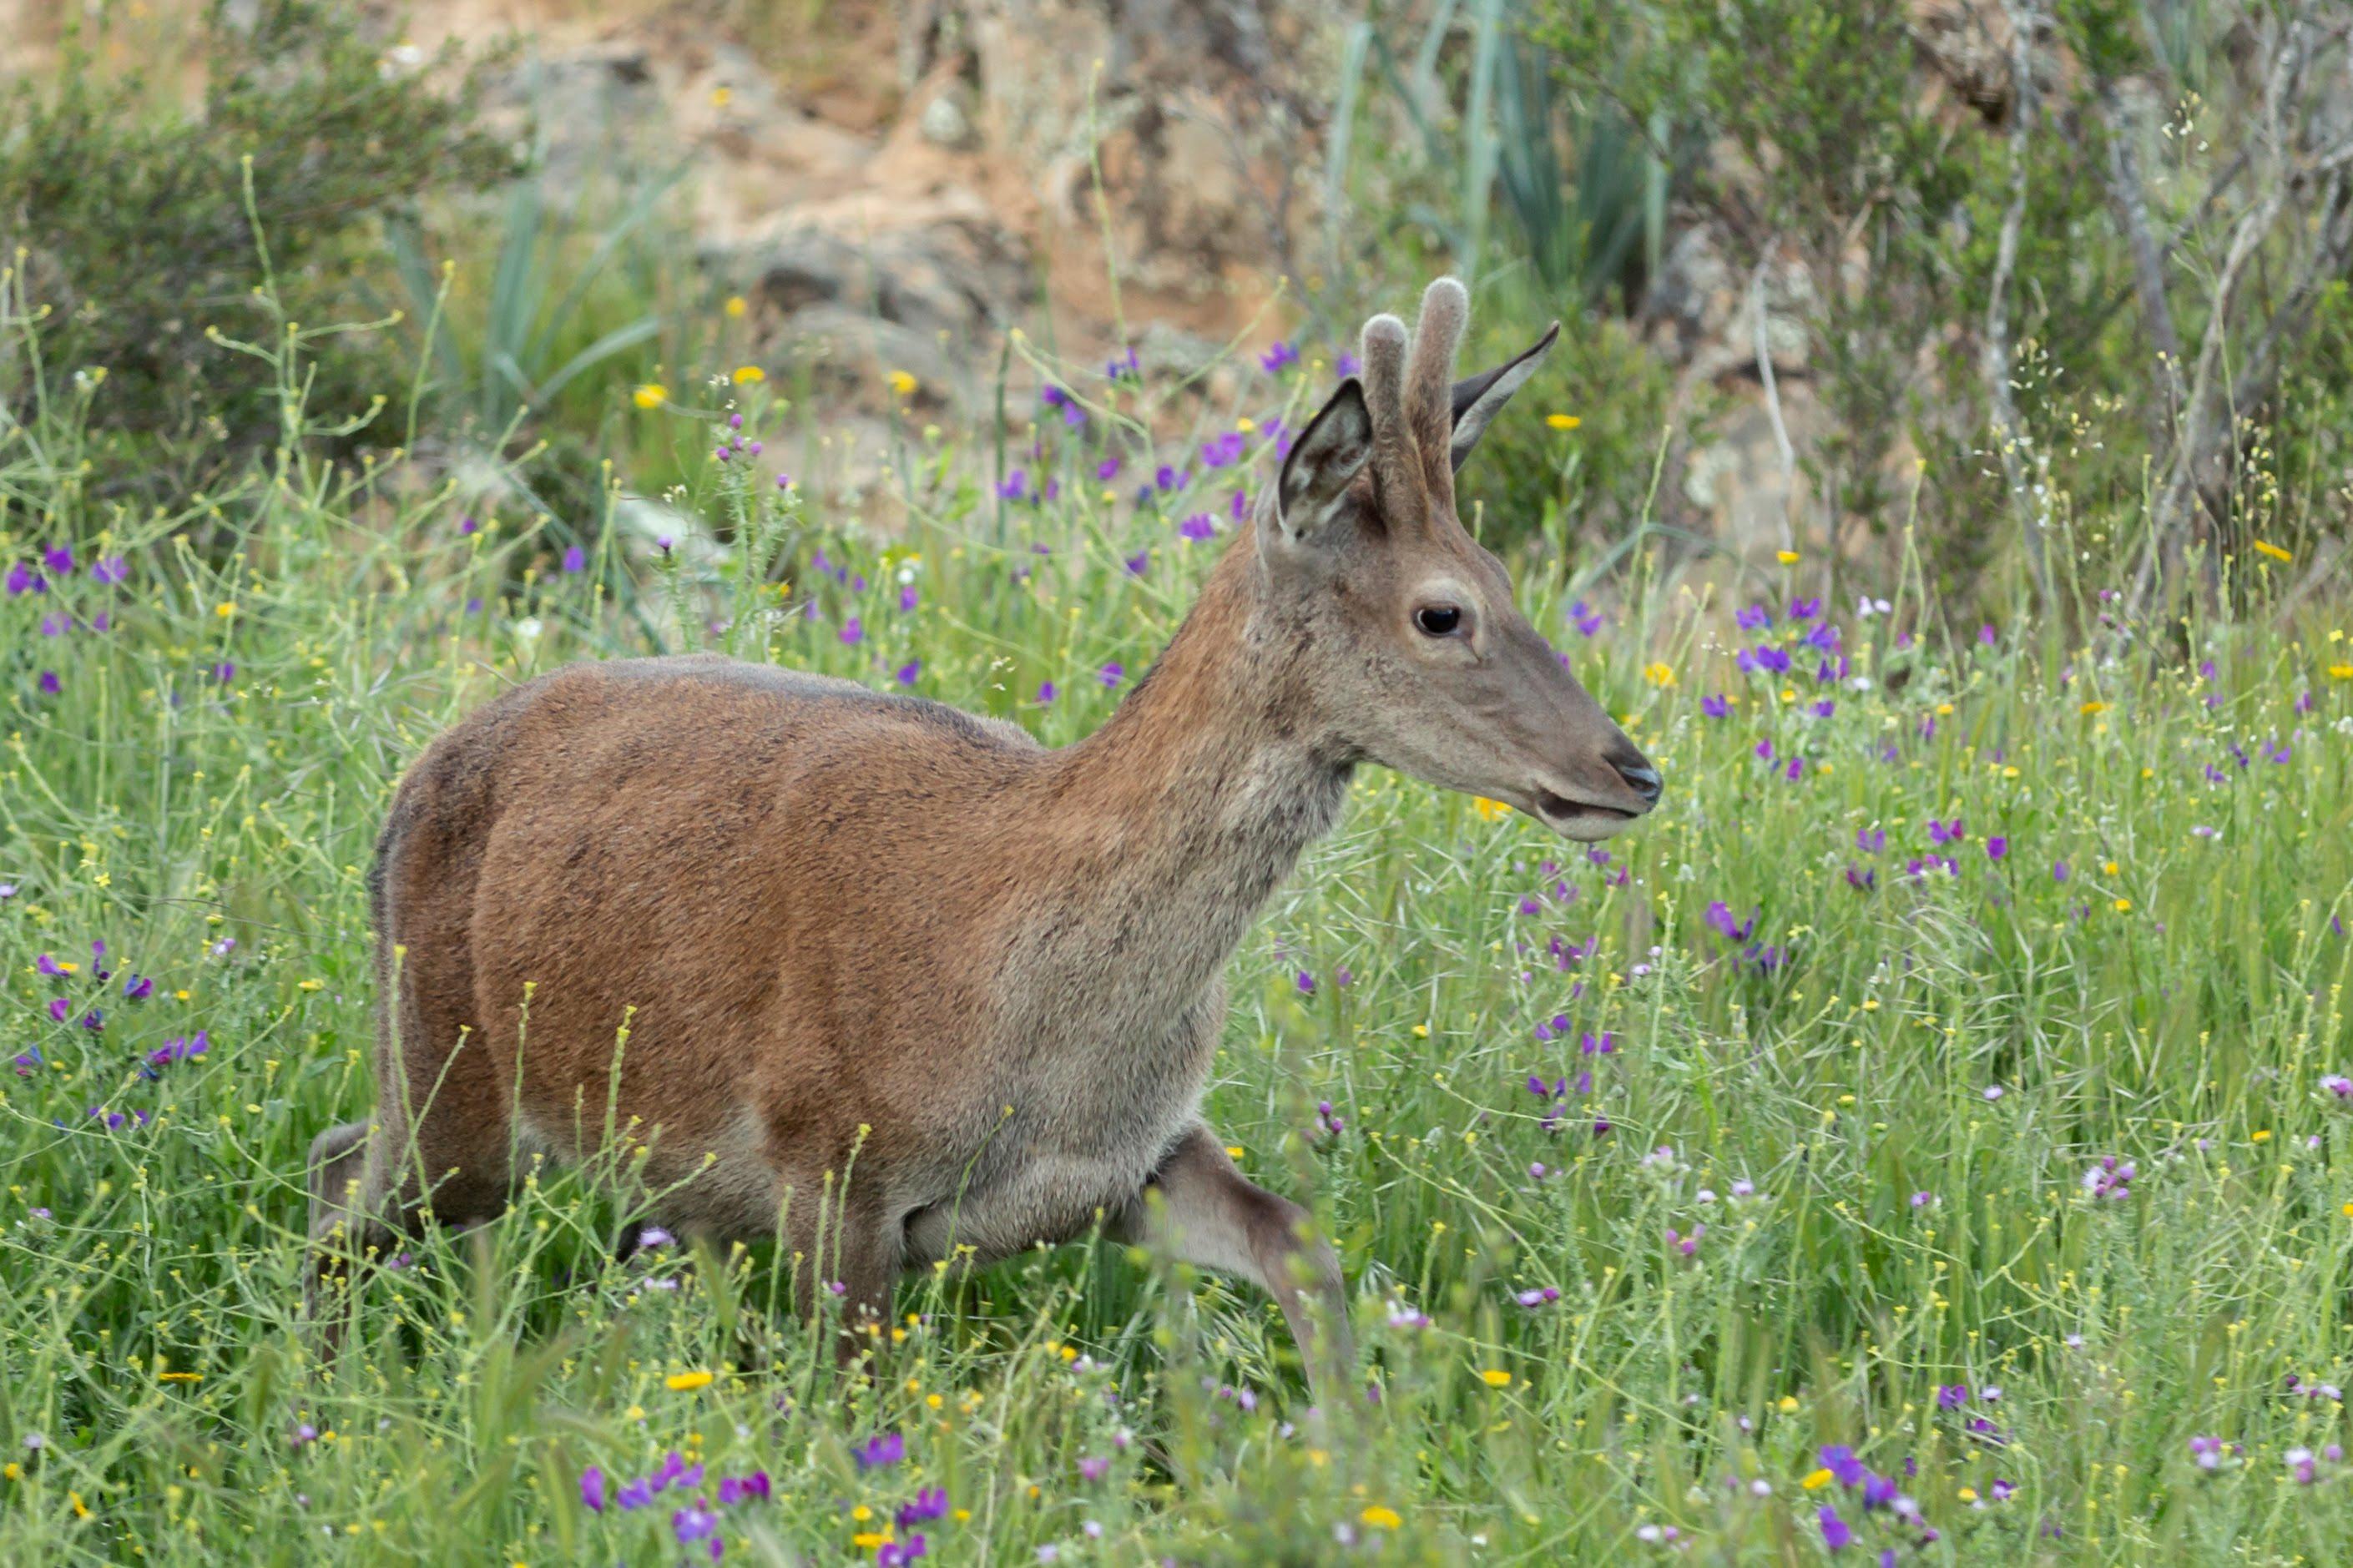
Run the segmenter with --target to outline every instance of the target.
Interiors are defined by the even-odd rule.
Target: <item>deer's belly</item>
[[[1111,1226],[1141,1194],[1159,1158],[1156,1146],[1146,1158],[1096,1158],[1054,1153],[1034,1155],[1000,1179],[954,1198],[929,1205],[908,1217],[905,1233],[907,1267],[918,1268],[946,1258],[980,1268],[1038,1247],[1082,1240]]]

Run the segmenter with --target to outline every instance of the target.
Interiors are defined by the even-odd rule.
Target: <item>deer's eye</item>
[[[1418,629],[1427,636],[1435,637],[1450,636],[1459,628],[1461,619],[1461,612],[1459,607],[1449,605],[1431,605],[1419,607],[1414,614],[1414,621]]]

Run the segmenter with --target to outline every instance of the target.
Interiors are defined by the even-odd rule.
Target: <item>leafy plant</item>
[[[206,87],[195,110],[175,109],[143,76],[111,81],[96,68],[87,37],[72,36],[53,90],[28,80],[10,89],[0,142],[0,249],[26,251],[20,272],[41,353],[53,364],[104,370],[108,384],[90,410],[95,437],[126,439],[141,455],[107,482],[123,490],[158,488],[168,472],[210,472],[279,434],[275,393],[251,359],[222,352],[213,334],[246,338],[268,322],[249,291],[263,265],[296,320],[350,316],[354,282],[386,219],[433,194],[456,195],[487,186],[507,169],[508,155],[475,120],[486,61],[478,59],[446,93],[428,86],[431,71],[392,61],[356,10],[307,0],[263,0],[251,7],[211,6],[200,28]],[[313,400],[324,406],[364,406],[387,363],[365,337],[332,346],[314,363]],[[21,374],[0,385],[0,400],[20,416],[33,383]]]

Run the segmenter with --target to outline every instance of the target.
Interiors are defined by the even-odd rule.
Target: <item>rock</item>
[[[955,150],[968,150],[977,142],[970,119],[958,100],[959,94],[944,91],[933,96],[920,112],[917,123],[923,137],[936,145]]]
[[[1932,107],[1940,97],[1958,103],[1993,125],[2007,125],[2016,94],[2013,12],[2006,0],[1910,0],[1908,29],[1925,68],[1923,86]],[[2033,59],[2037,90],[2047,100],[2073,80],[2077,68],[2071,53],[2052,37],[2049,17],[2038,15]]]
[[[1715,226],[1702,221],[1684,229],[1671,245],[1651,286],[1644,308],[1651,342],[1670,362],[1683,366],[1687,383],[1712,382],[1729,374],[1757,374],[1757,331],[1751,262],[1737,266],[1722,252]],[[1810,272],[1793,256],[1784,254],[1766,268],[1762,280],[1766,348],[1778,375],[1800,376],[1807,373],[1811,336],[1806,321],[1818,299]]]

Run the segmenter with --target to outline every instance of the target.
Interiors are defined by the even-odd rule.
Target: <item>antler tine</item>
[[[1361,332],[1361,351],[1365,400],[1377,438],[1399,428],[1404,420],[1403,384],[1409,335],[1401,321],[1394,314],[1381,313],[1367,319]]]
[[[1364,395],[1373,431],[1373,464],[1377,484],[1394,497],[1414,494],[1419,474],[1405,400],[1405,377],[1409,339],[1404,324],[1396,315],[1382,313],[1371,317],[1364,325],[1361,340]]]
[[[1434,500],[1452,502],[1451,445],[1452,424],[1451,390],[1456,353],[1467,325],[1469,304],[1467,290],[1459,280],[1450,276],[1437,279],[1425,290],[1413,337],[1405,391],[1405,405],[1412,446],[1421,462]]]

